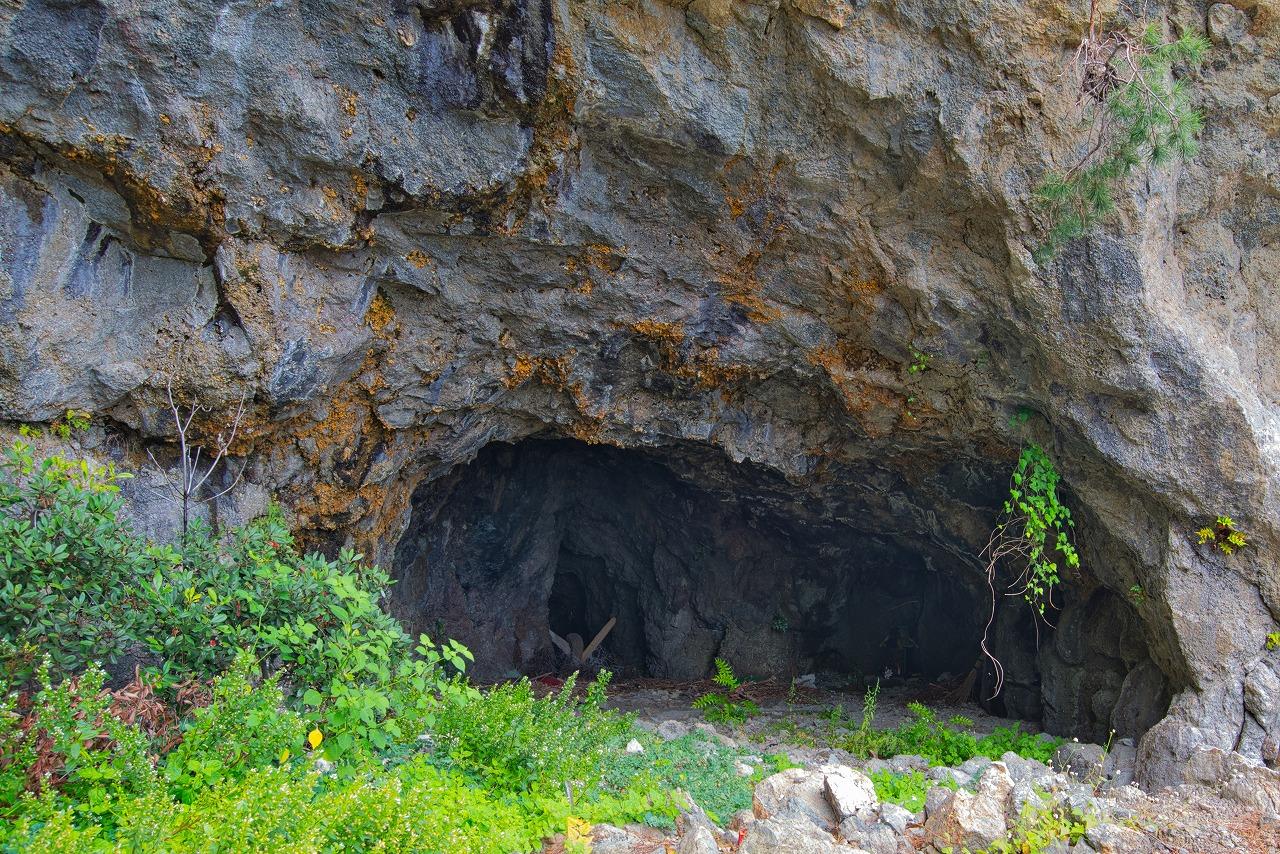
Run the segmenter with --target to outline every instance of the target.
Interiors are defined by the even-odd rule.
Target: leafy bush
[[[996,728],[993,733],[977,740],[977,753],[997,761],[1007,752],[1013,752],[1024,758],[1031,759],[1048,764],[1057,750],[1063,743],[1063,739],[1048,736],[1044,734],[1023,733],[1020,722],[1009,726]]]
[[[0,663],[20,681],[29,677],[38,653],[49,654],[56,674],[74,673],[94,657],[112,659],[125,649],[143,647],[164,660],[156,676],[161,687],[210,678],[227,667],[237,649],[249,649],[260,659],[277,659],[289,669],[292,682],[309,687],[302,698],[327,735],[324,752],[331,758],[382,749],[416,738],[429,722],[436,696],[457,689],[446,676],[462,669],[471,654],[452,640],[438,646],[422,636],[416,645],[379,604],[390,581],[386,574],[347,549],[332,562],[317,554],[300,555],[278,507],[273,505],[265,516],[233,532],[227,545],[195,521],[180,549],[156,545],[137,536],[121,518],[118,481],[126,476],[109,467],[52,456],[37,462],[32,447],[19,439],[0,458]]]
[[[630,729],[629,719],[601,708],[610,674],[602,670],[580,701],[575,695],[576,675],[570,677],[557,694],[544,698],[535,697],[528,679],[499,685],[464,702],[441,707],[432,728],[439,750],[453,763],[489,785],[503,791],[563,791],[566,784],[587,784],[599,778],[608,744]]]
[[[740,724],[759,713],[759,707],[749,699],[733,699],[733,695],[741,686],[741,682],[735,675],[730,665],[724,659],[716,658],[714,662],[716,670],[712,680],[722,691],[703,694],[694,700],[693,707],[702,710],[705,718],[709,721],[730,724]]]
[[[110,698],[103,690],[105,675],[95,664],[88,667],[82,675],[53,684],[46,664],[41,664],[35,675],[40,688],[31,700],[29,712],[20,718],[16,711],[16,697],[11,696],[0,710],[0,817],[8,820],[25,815],[43,818],[65,809],[112,827],[119,804],[132,797],[151,795],[161,788],[150,758],[148,737],[136,726],[126,724],[109,712]]]
[[[641,781],[662,790],[683,790],[716,822],[725,822],[737,811],[751,808],[754,784],[767,775],[793,766],[785,755],[769,756],[750,777],[742,776],[735,767],[740,757],[735,751],[709,742],[693,734],[667,741],[642,732],[637,735],[645,749],[644,753],[626,754],[619,743],[607,766],[601,785],[604,791],[624,792]],[[674,827],[674,808],[664,813],[655,811],[644,818],[648,823],[665,828]]]
[[[19,440],[0,461],[0,667],[33,691],[0,697],[0,850],[97,851],[316,850],[527,851],[558,830],[600,822],[671,821],[676,813],[671,762],[656,772],[647,756],[632,768],[619,744],[629,733],[629,719],[601,708],[609,675],[603,672],[579,699],[573,678],[553,697],[535,698],[527,681],[477,692],[460,676],[471,654],[456,642],[413,641],[379,606],[389,578],[348,550],[332,562],[317,555],[300,555],[278,509],[220,539],[197,523],[177,548],[146,542],[121,521],[115,470],[54,457],[36,463],[33,450]],[[128,693],[103,691],[105,674],[88,660],[140,647],[163,659],[140,686],[162,726],[154,743],[134,721],[138,707],[113,711]],[[202,692],[213,677],[211,703],[182,722],[183,738],[175,746],[172,703]],[[716,755],[716,773],[739,801],[751,791],[733,768],[733,757]],[[334,773],[320,773],[317,753],[337,762]]]
[[[234,659],[231,669],[215,681],[211,706],[195,711],[194,718],[185,731],[180,745],[166,756],[165,775],[177,799],[189,803],[201,789],[225,779],[240,779],[251,769],[267,767],[274,761],[287,762],[291,754],[300,752],[307,724],[299,714],[284,709],[277,674],[255,687],[252,683],[258,672],[257,662],[249,651],[243,649]]]
[[[931,709],[919,703],[909,703],[908,708],[912,718],[886,733],[881,749],[885,755],[912,754],[923,756],[933,765],[957,765],[977,754],[977,741],[972,732],[967,731],[972,725],[972,720],[958,716],[950,719],[950,726],[939,720]]]
[[[859,728],[834,741],[840,747],[862,757],[874,756],[883,757],[906,754],[923,756],[931,765],[955,766],[977,755],[997,760],[1006,752],[1012,751],[1023,757],[1047,763],[1062,743],[1062,739],[1022,732],[1020,724],[997,728],[992,734],[979,738],[972,733],[973,721],[962,716],[956,716],[945,722],[938,719],[934,711],[919,703],[908,703],[910,719],[889,730],[877,730],[872,727],[875,711],[875,690],[869,691],[864,706],[863,720]]]
[[[1023,854],[1045,851],[1056,843],[1062,843],[1074,847],[1097,822],[1096,816],[1091,813],[1078,812],[1065,805],[1054,805],[1046,799],[1040,804],[1028,803],[1024,807],[1017,820],[1010,829],[1007,838],[999,841],[985,850],[985,854]]]
[[[535,850],[540,846],[542,821],[534,822],[520,806],[469,785],[462,774],[440,770],[419,759],[390,773],[366,772],[347,780],[328,779],[296,767],[259,769],[204,790],[188,805],[161,797],[139,798],[126,803],[113,833],[95,822],[78,828],[64,813],[45,823],[25,819],[14,824],[6,841],[11,849],[76,852],[109,851],[145,851],[188,852],[270,850],[314,851],[359,850],[502,853]]]
[[[135,580],[171,564],[176,558],[172,551],[142,544],[120,518],[119,481],[127,476],[107,467],[54,455],[36,462],[33,447],[19,438],[0,455],[0,670],[20,683],[30,678],[41,658],[48,655],[53,673],[73,673],[95,659],[113,659],[128,645],[137,610],[129,592]]]

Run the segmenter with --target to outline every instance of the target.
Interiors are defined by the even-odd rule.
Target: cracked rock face
[[[1010,666],[1007,708],[1095,738],[1118,720],[1139,736],[1140,779],[1176,782],[1189,755],[1214,747],[1260,762],[1279,740],[1276,653],[1263,648],[1280,615],[1280,302],[1274,298],[1280,224],[1280,38],[1274,5],[1174,3],[1148,13],[1211,35],[1215,51],[1191,83],[1210,119],[1195,162],[1133,177],[1112,222],[1040,269],[1029,258],[1039,224],[1028,192],[1043,173],[1080,152],[1083,132],[1062,72],[1084,28],[1085,5],[1041,2],[553,2],[549,0],[365,0],[222,4],[193,0],[15,0],[0,7],[0,415],[15,426],[87,408],[97,425],[81,442],[139,467],[146,447],[172,438],[164,383],[211,406],[206,432],[243,397],[250,411],[235,452],[250,463],[244,484],[215,507],[221,520],[246,517],[274,494],[314,546],[357,545],[421,595],[395,607],[421,611],[422,573],[453,571],[396,557],[437,547],[439,501],[489,444],[545,435],[647,456],[708,497],[730,484],[793,530],[851,530],[867,552],[816,549],[812,574],[845,598],[880,584],[867,556],[907,553],[943,587],[981,584],[981,550],[1020,442],[1039,441],[1057,461],[1076,512],[1083,569],[1065,583],[1054,628],[1037,649],[1027,618],[1003,602],[992,631]],[[1231,514],[1251,545],[1231,558],[1196,545],[1193,532],[1221,513]],[[174,515],[139,479],[129,496],[142,524],[160,532]],[[536,607],[524,628],[499,613],[497,638],[528,632],[531,657],[548,651]],[[771,571],[744,549],[732,579]],[[493,644],[495,669],[517,661],[514,646]],[[422,620],[474,619],[476,608],[421,615]],[[717,631],[753,632],[726,615]],[[677,576],[697,587],[689,561]]]

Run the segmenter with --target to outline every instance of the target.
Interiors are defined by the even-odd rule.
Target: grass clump
[[[992,734],[978,738],[972,731],[973,720],[962,716],[955,716],[943,722],[932,709],[918,702],[908,703],[910,718],[892,729],[880,730],[873,726],[879,689],[872,687],[865,696],[862,719],[856,728],[836,734],[839,723],[833,724],[833,744],[862,758],[877,757],[885,758],[905,754],[921,756],[932,765],[955,766],[975,756],[985,756],[997,761],[1007,752],[1011,751],[1023,757],[1047,763],[1061,743],[1061,739],[1023,732],[1019,723],[997,728]],[[831,715],[828,723],[837,719]]]

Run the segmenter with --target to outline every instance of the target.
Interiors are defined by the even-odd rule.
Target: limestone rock
[[[1004,835],[1007,829],[1004,798],[997,798],[990,794],[974,794],[962,789],[953,793],[928,813],[925,825],[926,837],[933,846],[940,849],[947,846],[976,850],[987,848]]]
[[[715,836],[706,827],[698,826],[683,836],[677,849],[678,854],[718,854],[719,850]]]
[[[827,832],[833,831],[838,823],[826,796],[826,775],[819,771],[800,768],[791,768],[770,776],[756,785],[753,798],[753,811],[758,819],[768,819],[776,817],[807,822]]]
[[[1146,836],[1133,829],[1116,824],[1100,823],[1091,827],[1086,831],[1085,840],[1092,849],[1100,854],[1141,854],[1154,850],[1154,846]]]
[[[1238,42],[1247,35],[1250,23],[1248,14],[1243,10],[1236,7],[1229,3],[1215,3],[1209,6],[1208,15],[1208,24],[1209,34],[1214,43],[1220,45],[1232,45]]]
[[[882,803],[879,810],[881,819],[896,832],[901,835],[906,833],[907,825],[915,821],[915,816],[906,808],[894,803]]]
[[[1106,757],[1106,750],[1099,745],[1075,742],[1066,742],[1056,751],[1051,763],[1055,769],[1066,772],[1078,780],[1092,780],[1099,783],[1104,777],[1104,764]]]
[[[801,818],[771,818],[753,823],[749,828],[740,850],[744,854],[775,854],[780,851],[790,854],[851,854],[859,850],[838,844],[833,837]]]
[[[878,801],[872,781],[861,773],[843,766],[825,766],[819,770],[823,773],[824,793],[837,821],[837,823],[877,805]]]

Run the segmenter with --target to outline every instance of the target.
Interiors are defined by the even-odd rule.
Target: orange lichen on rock
[[[890,435],[906,413],[905,398],[896,392],[870,381],[861,373],[863,357],[838,346],[816,348],[807,354],[808,362],[824,370],[839,393],[846,411],[855,418],[870,437],[877,438]]]
[[[432,263],[432,259],[426,253],[419,249],[413,249],[405,255],[405,260],[418,269],[422,269]]]
[[[614,275],[621,266],[623,250],[606,244],[595,243],[586,245],[581,252],[566,257],[563,263],[564,272],[572,279],[576,279],[574,289],[583,294],[589,294],[594,290],[595,284],[594,274]]]
[[[680,324],[646,319],[634,323],[629,327],[634,333],[655,344],[657,348],[658,368],[669,375],[692,383],[701,389],[719,388],[750,376],[752,372],[749,367],[739,364],[729,364],[721,362],[719,348],[687,341],[685,332]]]
[[[745,158],[739,154],[734,154],[726,162],[721,171],[721,185],[726,204],[733,219],[741,217],[752,205],[773,194],[777,186],[777,179],[782,165],[781,161],[777,161],[766,171],[756,168],[747,180],[737,187],[731,186],[726,176]]]
[[[556,357],[516,355],[510,367],[508,375],[504,380],[504,385],[508,388],[514,388],[532,379],[544,385],[559,391],[571,391],[571,386],[568,380],[572,365],[572,352]]]
[[[638,334],[651,339],[680,343],[684,341],[685,335],[681,324],[645,319],[631,324],[631,329]]]
[[[718,347],[698,348],[685,360],[671,371],[675,376],[692,382],[702,389],[720,388],[751,376],[752,370],[746,365],[721,362]]]
[[[757,275],[757,268],[762,256],[762,248],[754,248],[745,255],[735,261],[725,261],[726,251],[722,246],[718,253],[721,257],[721,270],[716,276],[722,297],[729,302],[745,308],[748,319],[758,323],[776,321],[780,316],[778,309],[767,302],[760,296],[761,284]]]
[[[395,311],[389,300],[379,291],[373,298],[365,315],[365,323],[377,334],[381,334],[395,318]]]
[[[100,173],[129,207],[134,225],[138,228],[133,237],[145,246],[164,243],[172,231],[192,233],[208,251],[219,241],[224,220],[224,200],[220,191],[213,185],[197,185],[192,176],[201,173],[223,149],[219,144],[181,147],[189,155],[185,160],[169,150],[161,153],[182,167],[173,171],[168,188],[161,189],[127,157],[133,142],[120,134],[91,133],[83,137],[82,144],[62,143],[55,147],[55,153],[67,161],[84,165]],[[11,137],[36,151],[44,145],[34,137],[10,125],[0,123],[0,134]]]

